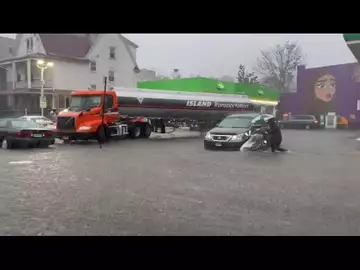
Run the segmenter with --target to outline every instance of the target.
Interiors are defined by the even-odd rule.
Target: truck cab
[[[97,139],[101,136],[103,140],[115,134],[127,134],[127,127],[121,126],[120,124],[121,131],[118,130],[119,126],[120,116],[118,110],[118,106],[116,93],[112,91],[95,91],[81,90],[72,92],[71,94],[70,107],[58,113],[55,132],[59,138],[66,140],[80,140]],[[116,129],[111,128],[116,126]]]

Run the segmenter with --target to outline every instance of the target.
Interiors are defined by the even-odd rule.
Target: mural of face
[[[319,77],[314,86],[314,88],[315,96],[319,99],[325,102],[329,102],[332,101],[336,91],[336,82],[335,77],[330,74],[326,74],[320,77]]]

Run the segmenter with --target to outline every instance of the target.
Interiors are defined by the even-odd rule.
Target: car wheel
[[[310,125],[305,125],[304,129],[305,128],[307,130],[311,129],[310,128]]]
[[[4,138],[1,142],[1,148],[4,149],[11,149],[12,147],[11,143],[6,139],[8,138]]]

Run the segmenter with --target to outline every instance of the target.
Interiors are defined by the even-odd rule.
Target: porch
[[[19,89],[41,89],[41,70],[37,67],[36,63],[39,58],[28,58],[26,59],[16,60],[0,63],[0,91],[5,91],[12,90],[16,91]],[[48,69],[44,70],[44,82],[45,80],[44,88],[51,89],[53,88],[53,67]]]
[[[9,93],[5,94],[0,92],[0,115],[2,110],[3,113],[9,112],[13,112],[14,116],[27,114],[37,115],[41,115],[40,102],[40,91],[35,89],[31,89],[20,93]],[[63,109],[68,107],[70,102],[70,97],[68,92],[64,93],[60,93],[51,91],[45,91],[44,95],[45,95],[47,102],[47,107],[44,111],[44,115],[46,115],[54,108],[59,109]]]

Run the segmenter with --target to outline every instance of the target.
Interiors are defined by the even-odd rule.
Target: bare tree
[[[278,89],[281,92],[289,92],[289,87],[294,78],[295,73],[298,65],[302,63],[303,56],[301,48],[297,43],[291,43],[288,41],[281,45],[279,44],[274,47],[267,50],[263,50],[260,57],[257,59],[257,63],[256,72],[262,76],[262,82],[264,85]]]
[[[259,83],[258,77],[256,76],[254,72],[247,72],[244,65],[240,65],[239,68],[238,73],[236,78],[239,83],[250,83],[254,84]]]

